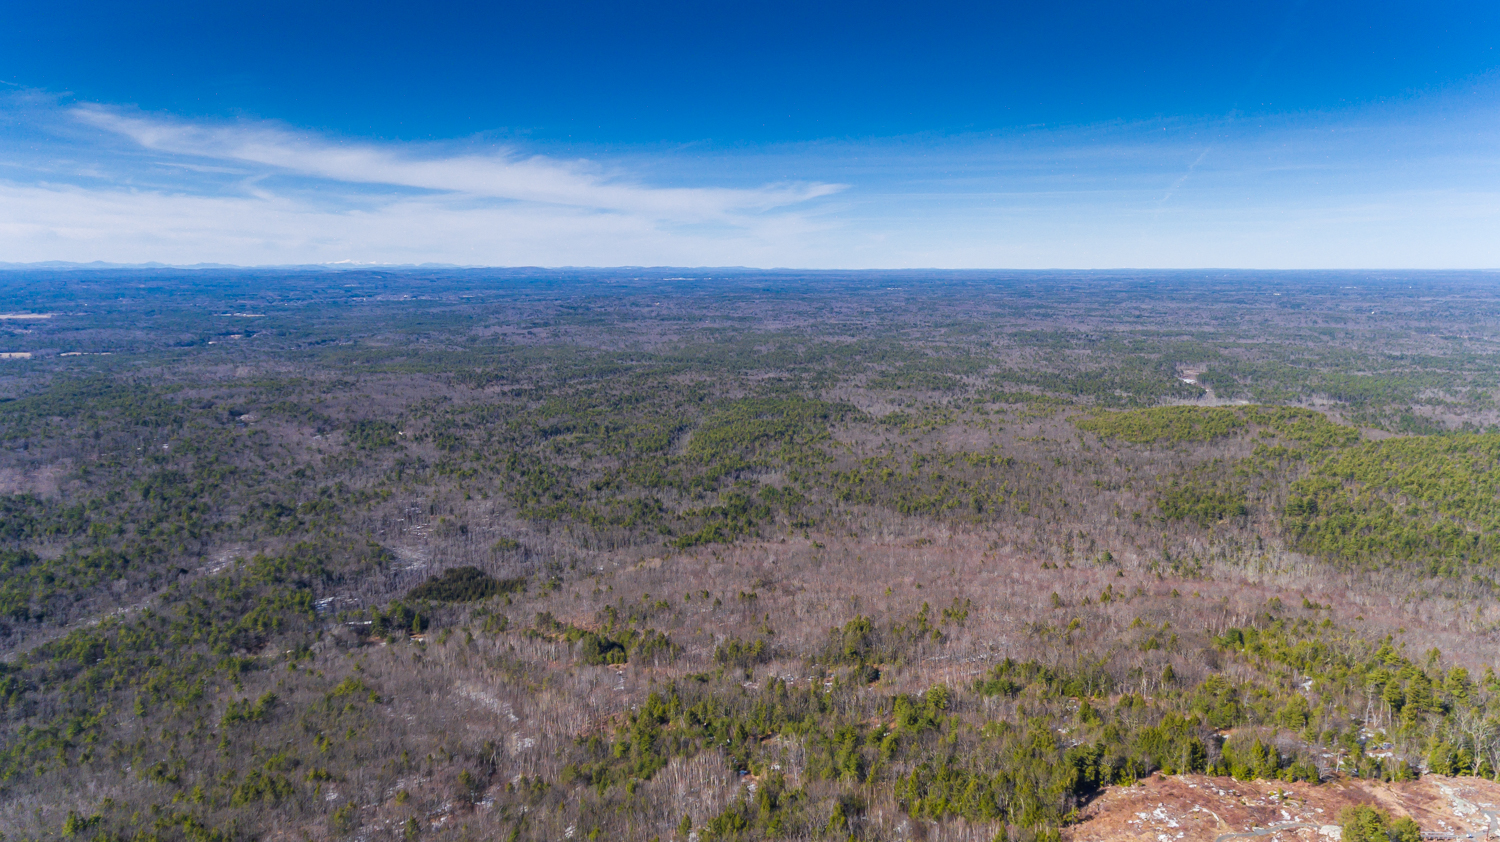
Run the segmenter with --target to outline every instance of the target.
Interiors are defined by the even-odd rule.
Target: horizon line
[[[842,272],[1062,272],[1245,272],[1268,273],[1293,272],[1402,272],[1425,273],[1454,272],[1500,273],[1500,267],[1427,267],[1365,266],[1306,268],[1285,268],[1217,266],[1144,267],[1140,266],[1092,267],[933,267],[929,266],[816,268],[787,266],[703,265],[693,266],[664,264],[648,265],[623,264],[615,265],[459,264],[441,262],[393,263],[338,261],[327,263],[243,264],[209,262],[178,264],[157,262],[119,263],[95,260],[87,262],[50,260],[30,262],[0,262],[0,272],[44,269],[94,271],[167,269],[200,271],[273,269],[278,270],[327,271],[442,269],[448,270],[619,271],[691,271],[827,273]]]

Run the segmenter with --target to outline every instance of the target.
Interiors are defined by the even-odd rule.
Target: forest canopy
[[[0,295],[47,320],[0,320],[0,368],[0,794],[4,837],[121,840],[387,839],[892,840],[1098,839],[1112,791],[1173,776],[1300,791],[1336,780],[1373,787],[1443,776],[1489,787],[1500,773],[1500,610],[1495,599],[1500,527],[1499,299],[1486,279],[1445,273],[1395,280],[1357,274],[776,273],[734,270],[689,282],[679,271],[415,270],[0,272]],[[1412,816],[1353,810],[1341,819],[1346,834],[1410,836]]]

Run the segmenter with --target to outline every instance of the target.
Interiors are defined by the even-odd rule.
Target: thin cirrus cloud
[[[23,262],[53,259],[80,261],[259,264],[364,262],[375,263],[417,263],[431,261],[478,264],[608,265],[618,263],[651,263],[665,252],[696,263],[710,263],[728,247],[751,262],[770,259],[775,247],[786,243],[758,229],[732,237],[684,237],[662,232],[653,222],[631,214],[586,212],[564,207],[509,203],[469,208],[426,195],[398,197],[367,208],[329,210],[296,198],[276,195],[209,195],[153,190],[102,189],[66,184],[15,185],[0,181],[0,260]]]
[[[766,213],[838,193],[845,185],[824,183],[778,183],[753,188],[651,187],[585,162],[565,162],[539,155],[525,156],[504,148],[491,154],[427,155],[365,143],[338,143],[309,138],[266,123],[205,125],[126,114],[91,103],[71,109],[72,116],[85,124],[126,137],[146,149],[165,154],[267,167],[280,171],[353,184],[383,184],[476,197],[624,213],[677,223],[735,223],[739,217]]]
[[[220,262],[245,264],[432,261],[476,265],[742,265],[832,268],[873,267],[1447,267],[1500,265],[1500,156],[1495,147],[1500,86],[1485,85],[1465,94],[1333,112],[1236,120],[1179,118],[968,135],[841,139],[776,146],[715,148],[710,143],[685,151],[622,147],[595,161],[573,159],[553,147],[473,148],[332,138],[266,121],[201,122],[102,105],[65,105],[42,94],[0,96],[0,261]]]

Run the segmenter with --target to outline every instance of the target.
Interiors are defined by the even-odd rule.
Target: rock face
[[[1073,842],[1169,842],[1180,839],[1228,842],[1233,839],[1282,840],[1339,840],[1338,814],[1345,807],[1367,803],[1396,816],[1410,815],[1426,832],[1455,834],[1453,838],[1500,839],[1500,783],[1479,778],[1429,775],[1413,782],[1391,784],[1355,779],[1341,779],[1322,784],[1280,783],[1194,775],[1165,777],[1159,775],[1130,787],[1113,787],[1085,808],[1083,821],[1071,828],[1066,837]]]

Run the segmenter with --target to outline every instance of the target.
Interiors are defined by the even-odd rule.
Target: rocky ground
[[[1433,838],[1500,838],[1500,783],[1472,777],[1424,776],[1420,781],[1391,784],[1361,780],[1344,779],[1318,785],[1235,780],[1231,778],[1157,775],[1136,785],[1111,789],[1087,807],[1085,821],[1071,829],[1071,842],[1169,842],[1173,840],[1212,840],[1216,842],[1252,838],[1275,842],[1340,838],[1337,816],[1347,805],[1370,804],[1395,816],[1411,815]]]

